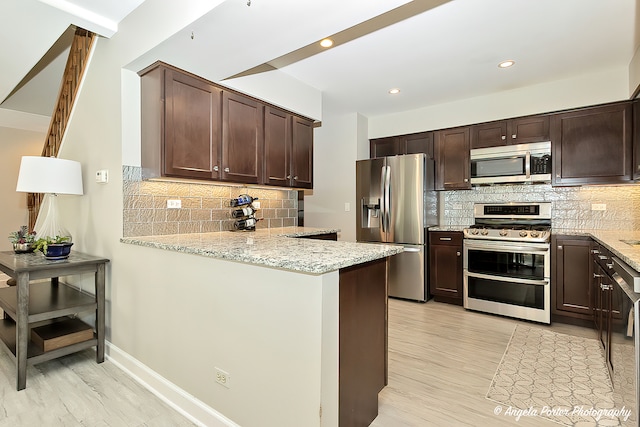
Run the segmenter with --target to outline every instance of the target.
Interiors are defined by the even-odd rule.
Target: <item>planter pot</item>
[[[64,259],[68,258],[73,243],[55,243],[47,245],[47,250],[45,254],[45,258],[51,260],[57,260]]]
[[[13,243],[13,249],[16,254],[29,253],[34,251],[34,248],[31,243]]]

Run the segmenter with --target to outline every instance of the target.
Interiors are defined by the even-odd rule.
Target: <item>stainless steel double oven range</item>
[[[504,204],[474,204],[475,224],[463,230],[464,236],[464,308],[550,324],[550,255],[551,203],[506,203]]]

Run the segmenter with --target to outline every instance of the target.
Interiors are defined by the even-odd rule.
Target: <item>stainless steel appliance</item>
[[[505,204],[474,204],[475,225],[463,230],[464,238],[464,261],[463,304],[464,308],[550,324],[550,245],[551,203],[507,203]]]
[[[389,296],[420,301],[428,300],[426,247],[427,241],[426,227],[438,224],[438,198],[434,188],[434,162],[423,153],[358,161],[356,163],[356,194],[358,202],[356,236],[358,242],[380,242],[397,244],[404,246],[404,252],[391,257],[389,269]]]
[[[538,143],[523,144],[474,149],[470,149],[471,169],[471,184],[476,185],[509,183],[542,183],[551,181],[551,142],[540,142]]]

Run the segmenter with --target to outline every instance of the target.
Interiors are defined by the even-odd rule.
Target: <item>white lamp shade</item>
[[[83,195],[83,188],[81,168],[81,164],[75,161],[51,157],[33,156],[23,156],[21,162],[16,190],[18,192],[64,194],[79,195]]]

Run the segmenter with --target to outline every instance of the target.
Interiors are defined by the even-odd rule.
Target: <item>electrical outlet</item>
[[[260,202],[258,201],[254,201],[253,200],[252,205],[256,210],[259,209],[260,209]]]
[[[219,368],[215,367],[215,373],[216,379],[215,377],[216,382],[227,388],[230,388],[230,374]]]
[[[181,200],[167,200],[167,208],[170,209],[177,209],[181,208]]]
[[[591,210],[594,211],[606,211],[606,204],[601,204],[593,203],[591,206]]]

